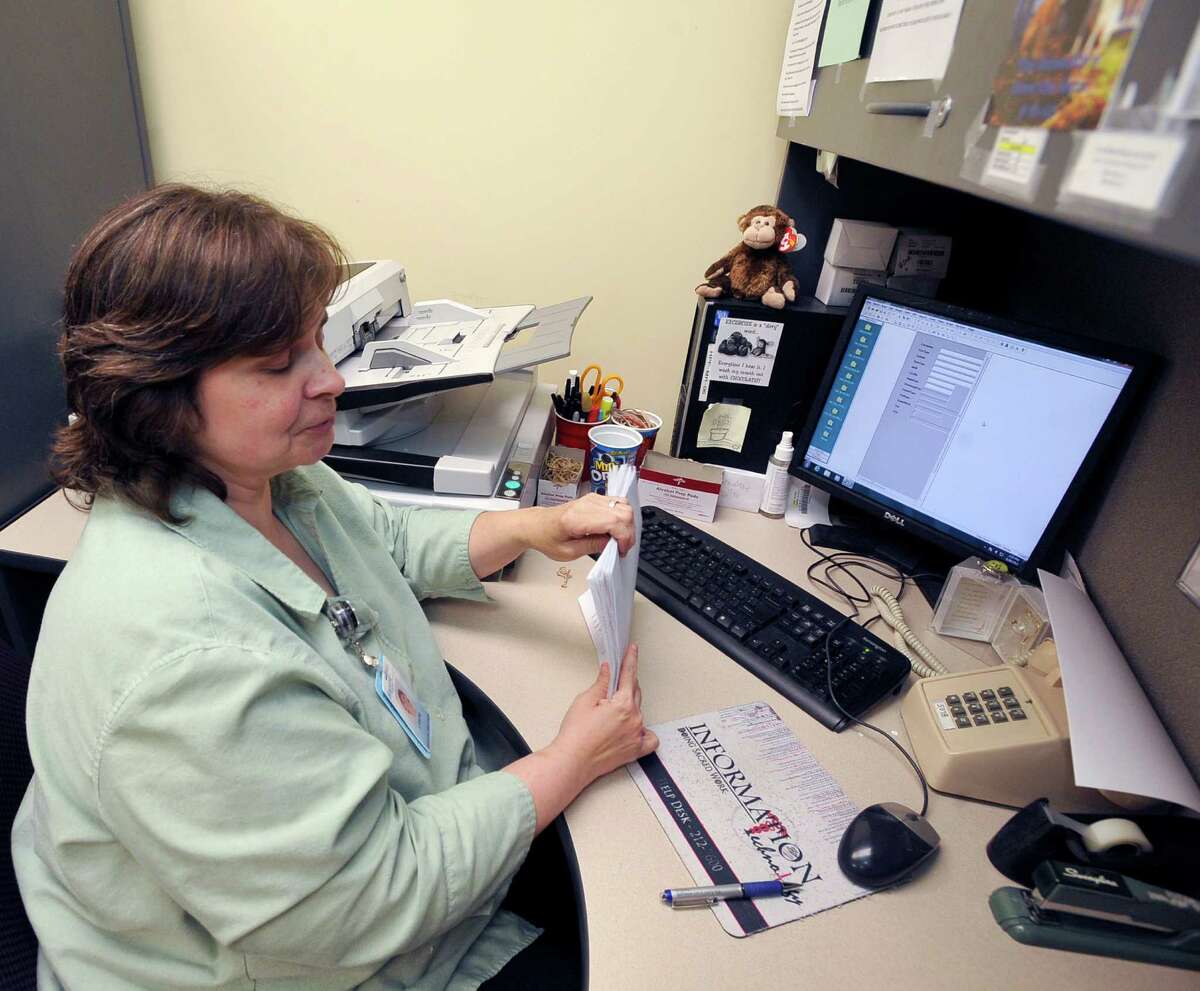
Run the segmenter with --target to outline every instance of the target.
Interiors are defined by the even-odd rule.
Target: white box
[[[841,219],[834,219],[829,238],[825,246],[824,259],[831,265],[840,267],[885,272],[892,255],[894,245],[899,232],[897,228],[882,223]]]
[[[885,284],[886,276],[880,271],[838,267],[825,260],[814,294],[816,298],[827,305],[838,306],[845,306],[849,305],[859,285],[864,283]]]
[[[715,516],[723,473],[722,468],[669,457],[652,451],[647,456],[639,474],[638,495],[640,506],[658,506],[678,516],[711,523]]]
[[[886,281],[887,287],[896,289],[931,298],[936,297],[940,285],[941,279],[931,276],[889,276]]]
[[[946,277],[951,249],[952,239],[948,236],[926,231],[902,229],[897,237],[888,272],[897,276],[919,276],[941,278]]]
[[[577,498],[580,480],[583,474],[584,464],[584,450],[556,445],[549,448],[537,482],[537,505],[542,506],[555,506]],[[574,481],[556,482],[544,477],[552,455],[566,459],[577,465],[578,469],[574,473]]]

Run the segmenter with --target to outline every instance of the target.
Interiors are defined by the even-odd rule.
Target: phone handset
[[[888,590],[880,586],[876,586],[871,589],[871,597],[875,600],[878,613],[881,619],[892,628],[897,648],[909,658],[915,674],[919,677],[930,677],[948,672],[944,664],[923,644],[906,624],[902,610],[895,596]]]

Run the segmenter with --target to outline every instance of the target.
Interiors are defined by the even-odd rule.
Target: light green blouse
[[[364,648],[387,656],[407,677],[432,715],[432,759],[422,758],[375,694],[373,675],[340,641],[321,610],[327,598],[313,581],[222,502],[202,488],[180,491],[173,506],[192,522],[172,527],[117,499],[98,499],[77,550],[53,590],[33,665],[26,718],[35,774],[13,829],[14,858],[21,891],[42,950],[39,986],[54,989],[316,989],[475,988],[536,936],[537,929],[497,907],[529,847],[536,823],[532,795],[516,776],[480,770],[459,701],[418,600],[430,596],[486,597],[470,566],[467,544],[474,513],[390,507],[320,464],[281,475],[274,486],[275,509],[344,596],[375,622]]]

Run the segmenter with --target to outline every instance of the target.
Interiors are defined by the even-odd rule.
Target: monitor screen
[[[1131,390],[1136,355],[1128,351],[1017,326],[967,310],[867,286],[856,297],[811,417],[797,448],[792,472],[896,525],[950,548],[1004,561],[1023,572],[1045,551],[1052,524],[1056,528],[1069,496]]]

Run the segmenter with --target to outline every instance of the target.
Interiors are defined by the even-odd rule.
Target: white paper
[[[707,402],[709,391],[710,378],[716,355],[716,347],[710,343],[707,349],[705,363],[702,372],[701,382],[698,394],[698,401],[702,403]]]
[[[1149,213],[1156,212],[1161,205],[1176,167],[1186,148],[1187,139],[1181,136],[1130,132],[1100,131],[1082,136],[1080,149],[1060,189],[1059,198],[1082,197]]]
[[[776,880],[798,884],[800,889],[782,897],[762,898],[743,903],[719,902],[711,907],[725,931],[737,937],[803,918],[871,893],[848,880],[837,867],[837,849],[840,837],[857,810],[830,774],[817,762],[770,706],[760,701],[652,726],[661,743],[656,753],[626,766],[697,885]]]
[[[1040,160],[1050,132],[1041,128],[1000,127],[995,143],[983,172],[982,179],[985,184],[991,181],[1024,186],[1029,185],[1036,175],[1036,168]]]
[[[709,360],[706,364],[703,388],[710,382],[727,382],[742,385],[765,387],[769,385],[778,351],[784,324],[777,322],[726,317],[718,326],[715,339],[709,350]]]
[[[765,478],[763,474],[732,467],[718,466],[722,467],[723,473],[717,505],[744,511],[757,512],[760,508]]]
[[[803,528],[818,524],[827,525],[831,523],[829,512],[829,494],[801,480],[793,478],[790,481],[785,510],[785,521],[790,527]]]
[[[1091,600],[1070,582],[1039,569],[1040,577],[1062,674],[1071,737],[1070,742],[1076,784],[1082,787],[1115,790],[1176,803],[1200,813],[1200,789],[1186,766]]]
[[[827,0],[794,0],[781,69],[777,95],[777,114],[781,116],[807,116],[811,109],[813,86],[812,76],[817,56],[817,45]]]
[[[866,79],[867,83],[896,80],[943,79],[946,73],[964,0],[883,0],[878,19],[876,32]]]
[[[580,596],[579,604],[601,664],[608,662],[610,670],[609,698],[615,693],[619,681],[622,662],[631,638],[633,606],[640,546],[641,522],[637,486],[637,470],[631,465],[619,465],[609,473],[606,487],[609,497],[625,497],[633,510],[635,529],[635,541],[624,557],[620,557],[616,539],[610,538],[588,576],[588,589]]]

